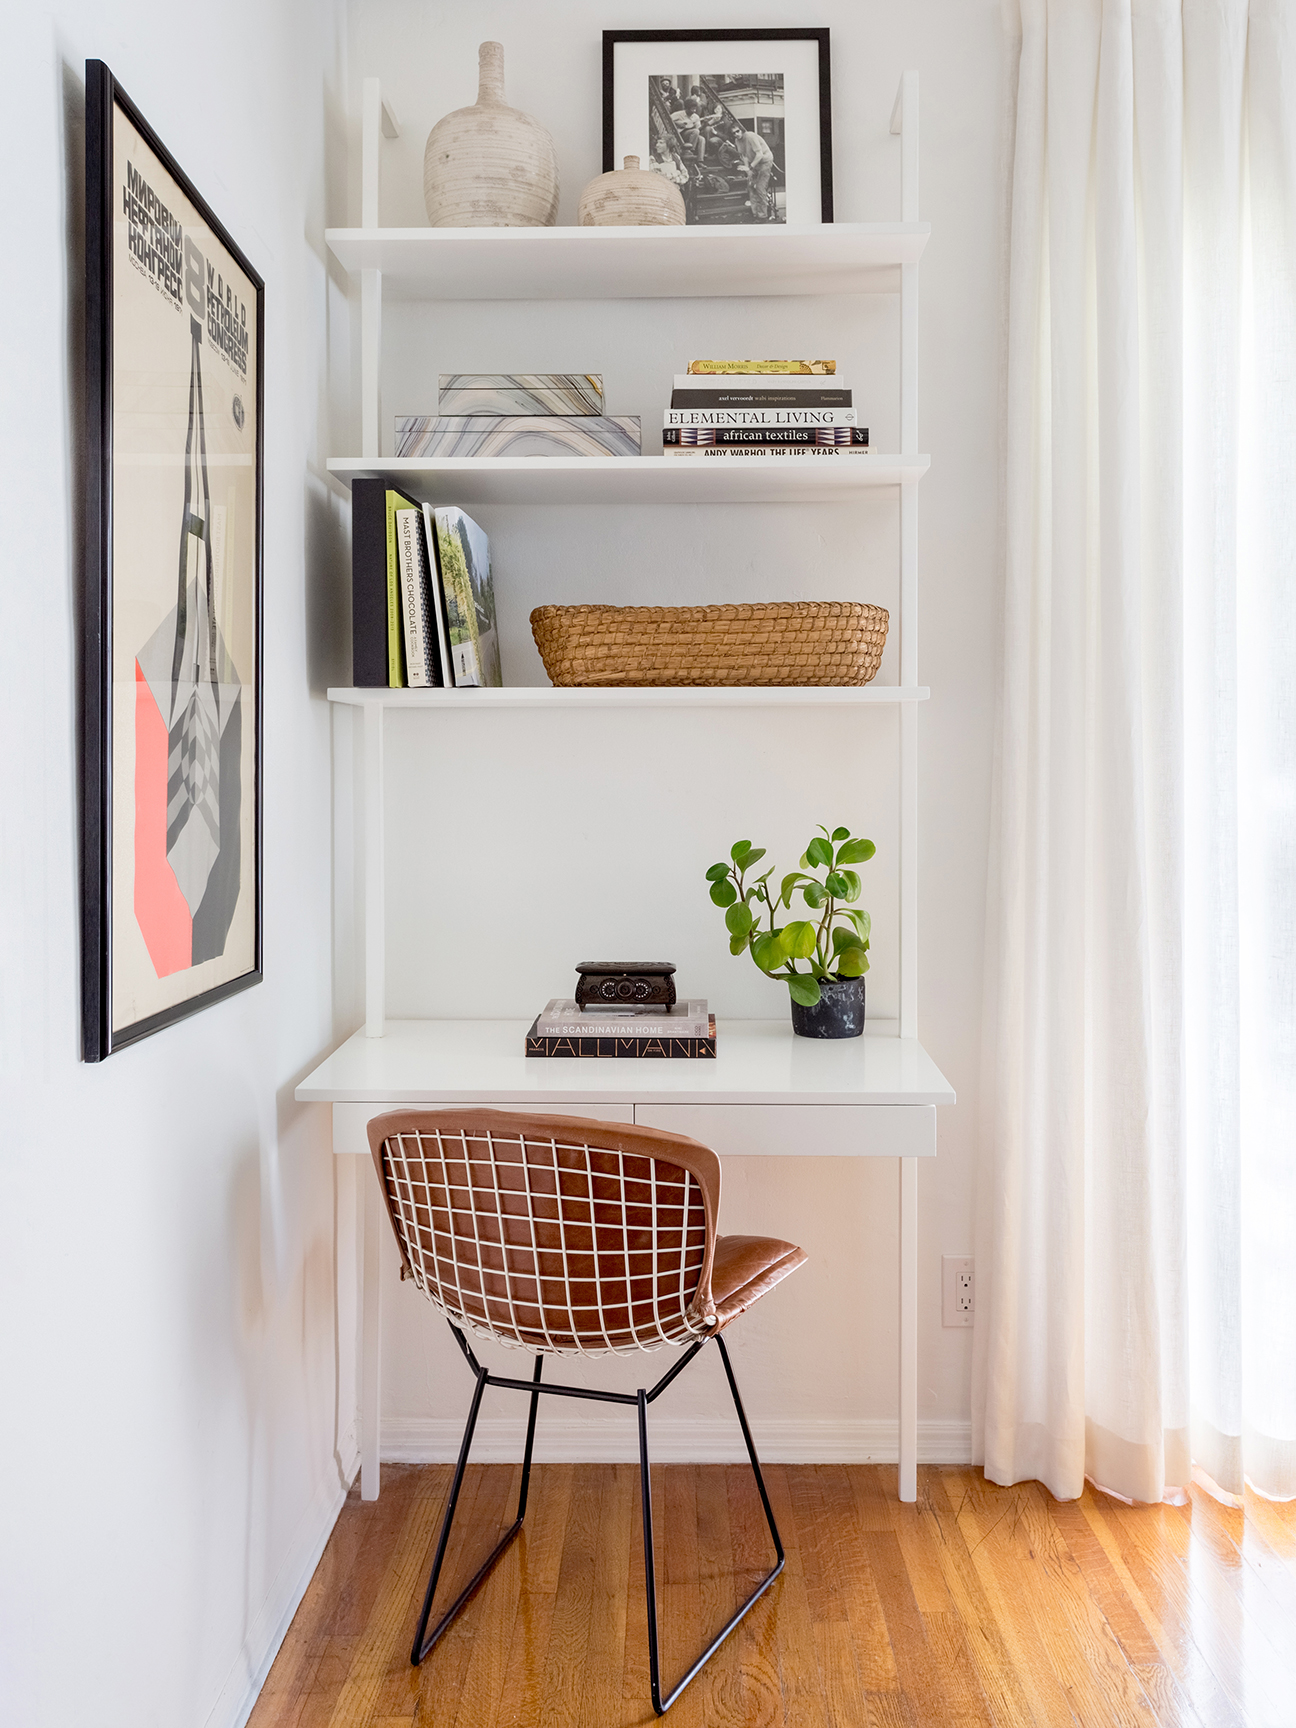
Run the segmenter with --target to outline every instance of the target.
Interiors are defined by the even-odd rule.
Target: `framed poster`
[[[82,782],[83,1052],[94,1061],[262,979],[262,732],[263,282],[102,61],[86,65],[87,484]]]
[[[829,29],[773,29],[604,31],[603,36],[603,171],[612,171],[630,154],[680,187],[689,225],[791,224],[815,225],[833,220]]]

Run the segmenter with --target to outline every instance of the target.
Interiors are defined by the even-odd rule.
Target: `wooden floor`
[[[1188,1508],[1130,1508],[1087,1490],[1082,1501],[1059,1504],[1036,1484],[997,1489],[971,1468],[923,1468],[916,1506],[897,1503],[895,1467],[771,1466],[765,1472],[789,1558],[783,1575],[668,1714],[672,1728],[867,1728],[1036,1724],[1204,1728],[1296,1725],[1296,1509],[1248,1496],[1245,1512],[1227,1510],[1199,1491]],[[407,1658],[450,1473],[449,1466],[385,1466],[379,1501],[363,1504],[353,1490],[251,1718],[250,1728],[548,1728],[606,1728],[650,1722],[637,1471],[622,1465],[537,1465],[525,1529],[471,1605],[418,1671]],[[673,1683],[770,1562],[758,1501],[746,1466],[673,1466],[653,1471],[665,1684]],[[441,1594],[445,1603],[512,1514],[519,1470],[501,1465],[469,1468]]]

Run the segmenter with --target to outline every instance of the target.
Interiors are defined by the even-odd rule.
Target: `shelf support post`
[[[372,1039],[385,1036],[385,895],[383,706],[380,701],[370,701],[362,705],[363,743],[363,796],[361,810],[364,852],[364,956],[366,1035]]]
[[[917,1037],[917,837],[918,815],[917,714],[913,706],[903,704],[900,716],[900,1036]],[[918,487],[910,482],[900,487],[900,684],[914,687],[918,682]],[[901,266],[900,438],[902,459],[914,456],[918,448],[917,403],[919,265],[907,264]],[[890,129],[901,138],[902,221],[919,222],[918,143],[918,72],[906,70],[902,78]]]
[[[381,396],[380,391],[382,272],[375,269],[361,270],[361,455],[373,459],[380,455]],[[395,129],[394,114],[390,118],[390,126],[383,125],[390,112],[382,103],[380,81],[373,77],[363,80],[361,135],[362,194],[361,203],[361,227],[375,230],[379,225],[380,156],[382,135],[385,129],[391,136]]]
[[[917,1157],[900,1157],[899,1164],[899,1289],[900,1329],[899,1369],[898,1497],[901,1502],[912,1503],[916,1500],[917,1429],[918,1284],[917,1273],[918,1247],[917,1216],[918,1161]]]

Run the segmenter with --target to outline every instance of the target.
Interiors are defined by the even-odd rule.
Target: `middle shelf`
[[[917,483],[930,468],[929,455],[848,454],[761,460],[694,457],[454,458],[337,457],[328,459],[328,472],[347,487],[358,478],[386,478],[422,501],[466,507],[483,504],[642,505],[846,500],[873,488]]]

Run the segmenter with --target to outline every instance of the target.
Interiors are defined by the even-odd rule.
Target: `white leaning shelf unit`
[[[890,123],[902,151],[902,222],[757,229],[639,228],[381,229],[378,224],[380,139],[399,135],[395,117],[372,77],[362,87],[362,228],[326,231],[330,250],[361,282],[362,454],[328,462],[339,482],[378,475],[431,502],[782,502],[849,499],[870,486],[896,486],[900,511],[899,684],[836,688],[495,689],[481,691],[330,689],[330,701],[355,707],[363,730],[363,835],[365,1025],[297,1087],[297,1099],[331,1103],[335,1152],[370,1160],[364,1123],[385,1108],[414,1103],[494,1103],[650,1123],[692,1134],[730,1155],[837,1154],[896,1157],[899,1168],[899,1495],[917,1498],[917,1157],[936,1154],[935,1108],[955,1095],[917,1039],[917,702],[928,696],[917,668],[917,486],[930,461],[916,451],[918,264],[930,229],[918,221],[918,74],[904,73]],[[793,1038],[785,1022],[725,1022],[715,1062],[539,1061],[522,1056],[522,1022],[385,1022],[383,728],[387,708],[464,709],[869,706],[899,706],[900,1013],[898,1022],[874,1023],[864,1039],[833,1047]],[[398,460],[381,456],[379,378],[383,295],[433,300],[672,296],[681,279],[695,297],[898,291],[900,296],[900,453],[831,463],[760,465],[648,458]],[[381,1195],[373,1176],[363,1176],[361,1426],[362,1496],[378,1494]]]

